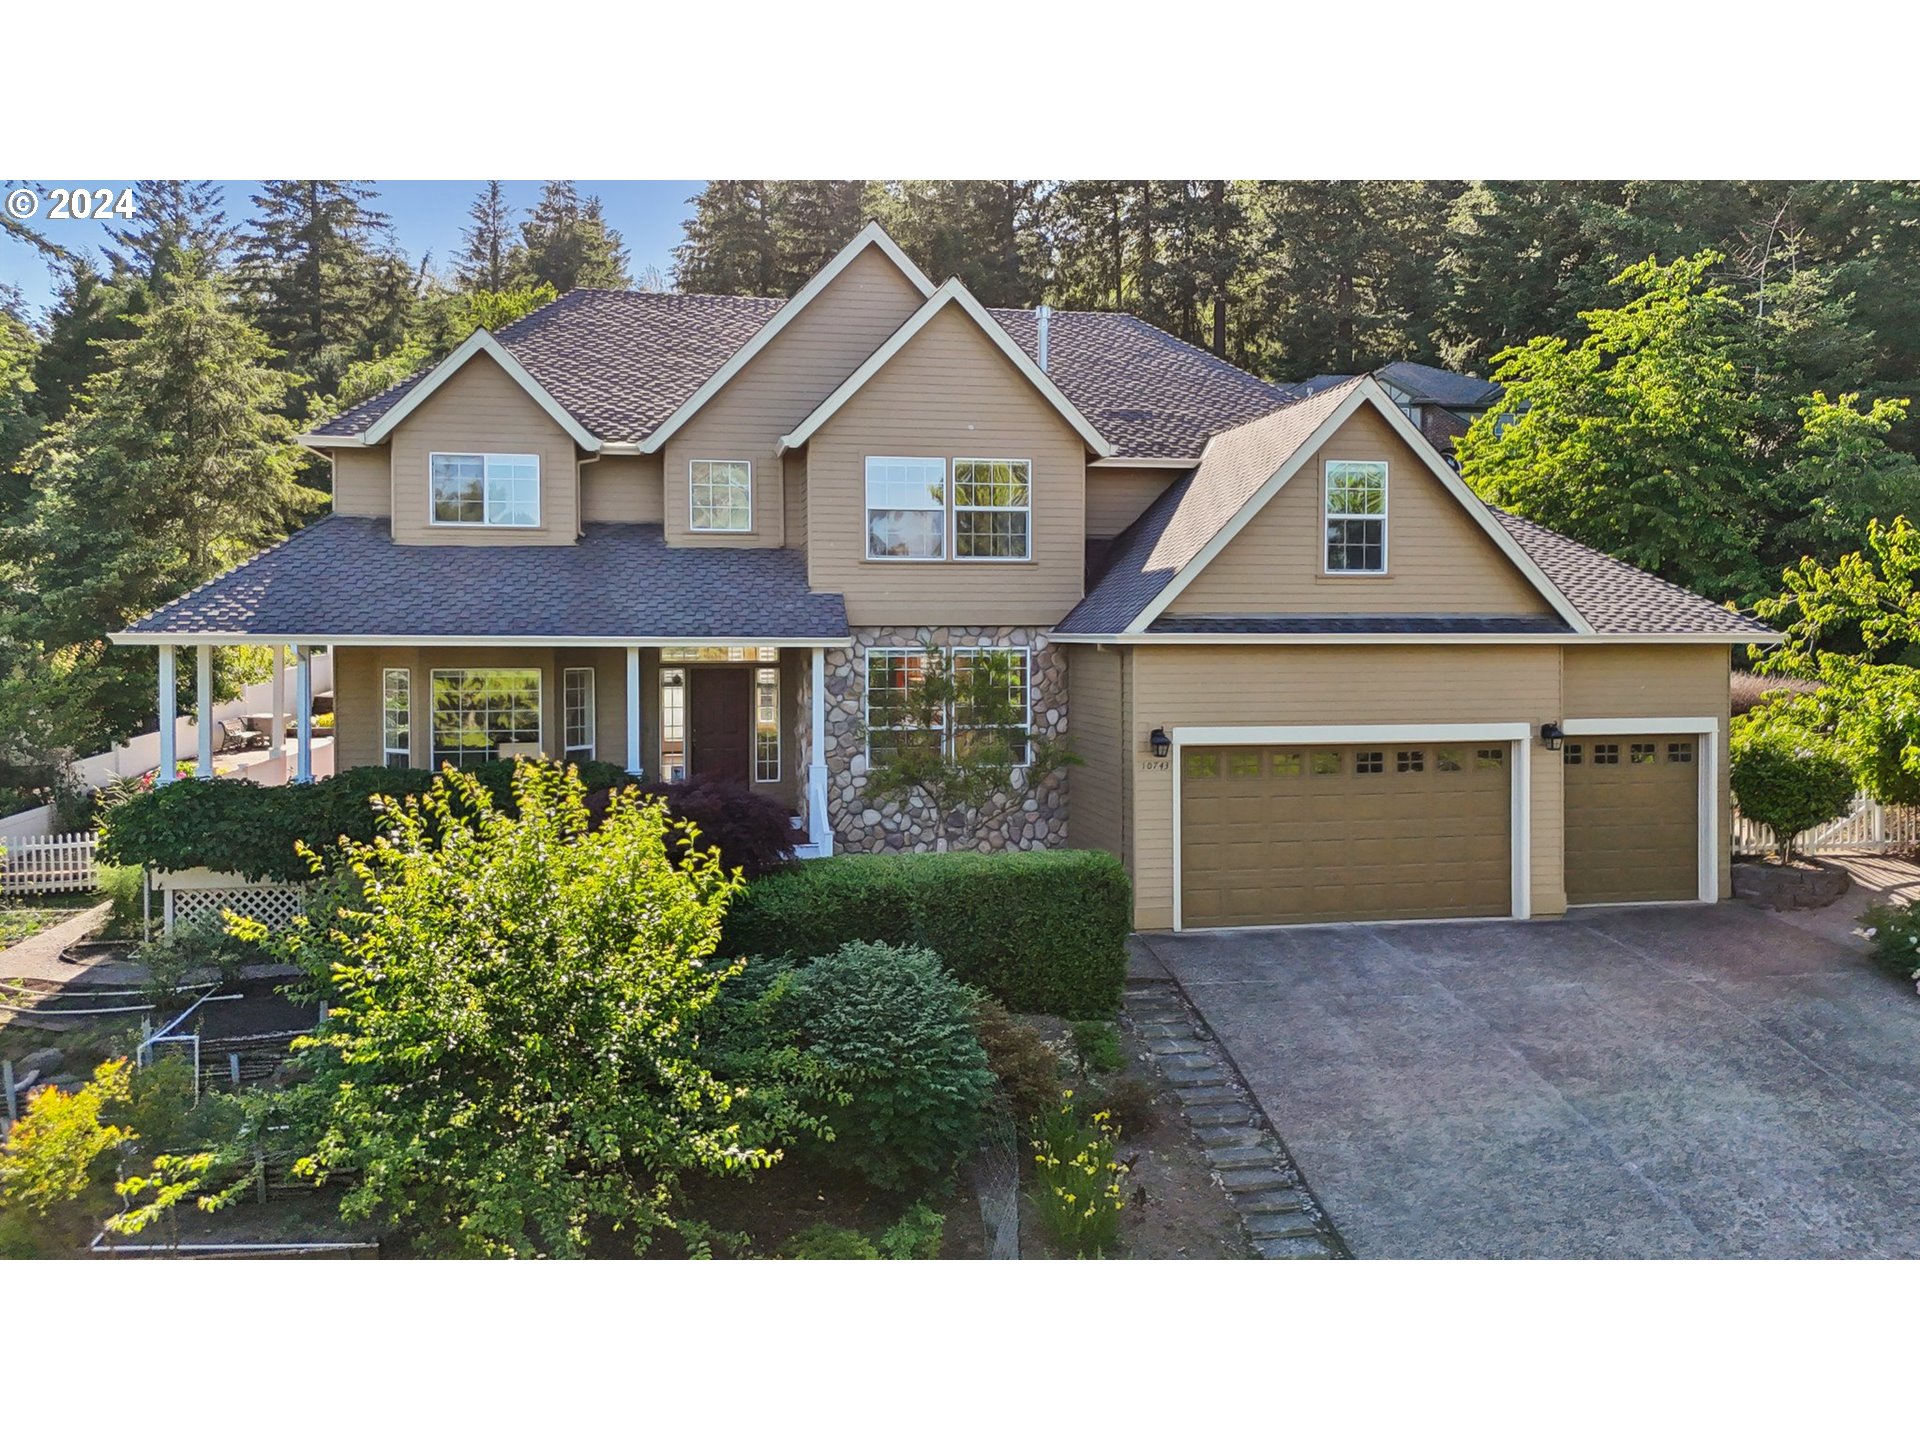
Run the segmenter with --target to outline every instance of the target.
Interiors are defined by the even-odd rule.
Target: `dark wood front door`
[[[694,668],[690,673],[691,696],[689,722],[691,749],[688,774],[748,780],[750,773],[751,739],[750,670]]]

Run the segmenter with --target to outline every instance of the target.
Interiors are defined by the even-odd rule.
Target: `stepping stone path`
[[[1220,1046],[1171,981],[1135,979],[1128,983],[1123,1007],[1130,1026],[1173,1091],[1216,1177],[1240,1216],[1257,1257],[1267,1259],[1350,1259],[1350,1252],[1305,1185],[1277,1135]]]

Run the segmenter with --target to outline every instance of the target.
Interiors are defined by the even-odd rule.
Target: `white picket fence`
[[[1857,794],[1845,815],[1801,833],[1795,840],[1794,850],[1801,855],[1892,851],[1920,845],[1920,806],[1882,806],[1865,793]],[[1736,852],[1762,852],[1775,848],[1772,829],[1746,818],[1735,809],[1733,817],[1733,847]]]
[[[0,839],[0,894],[12,895],[94,890],[97,883],[96,832],[77,833]]]

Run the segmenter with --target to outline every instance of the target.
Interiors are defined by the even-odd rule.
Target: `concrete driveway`
[[[1742,906],[1585,910],[1569,921],[1365,926],[1145,937],[1233,1056],[1357,1257],[1920,1257],[1920,997],[1835,938]]]

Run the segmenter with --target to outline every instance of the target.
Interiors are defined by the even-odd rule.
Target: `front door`
[[[751,742],[751,672],[746,669],[701,667],[689,671],[691,692],[689,721],[690,743],[689,775],[726,778],[747,781],[750,776]]]

